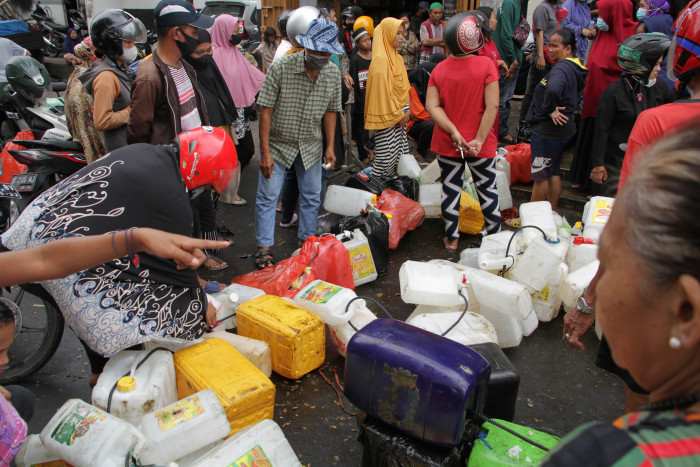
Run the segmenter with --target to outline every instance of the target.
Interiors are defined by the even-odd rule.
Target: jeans
[[[283,180],[285,176],[285,167],[275,161],[273,172],[268,180],[260,171],[259,177],[255,211],[256,221],[255,229],[256,239],[256,246],[261,247],[269,247],[274,245],[274,237],[276,206],[280,193]],[[306,171],[303,165],[300,153],[295,159],[293,163],[296,175],[300,203],[298,237],[302,240],[311,235],[315,235],[317,218],[320,205],[321,183],[321,159]]]
[[[298,203],[299,193],[298,183],[294,166],[285,170],[284,180],[282,185],[280,198],[281,208],[281,215],[280,222],[286,224],[291,222]],[[332,174],[333,169],[322,169],[321,189],[320,198],[320,202],[319,206],[323,205],[325,198],[328,180]]]
[[[510,81],[506,81],[505,78],[501,78],[499,83],[500,87],[499,110],[499,132],[498,137],[500,138],[509,134],[508,122],[511,108],[510,103],[514,93],[520,68],[518,67],[515,71],[513,76]]]

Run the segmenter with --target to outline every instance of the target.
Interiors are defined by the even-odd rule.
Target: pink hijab
[[[210,31],[212,43],[214,60],[225,80],[237,108],[247,107],[254,103],[255,96],[262,86],[265,75],[249,63],[238,49],[229,43],[229,39],[240,19],[225,14],[217,17],[213,26]]]

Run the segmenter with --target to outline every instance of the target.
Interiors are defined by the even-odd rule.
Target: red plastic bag
[[[352,289],[355,288],[352,273],[352,268],[347,250],[342,243],[334,235],[320,237],[309,236],[300,251],[300,254],[281,261],[271,267],[256,271],[234,278],[233,282],[261,289],[267,294],[292,298],[302,288],[314,280],[320,279],[333,284]]]
[[[398,246],[400,239],[404,236],[407,231],[416,229],[425,216],[425,212],[422,206],[417,202],[410,199],[398,192],[390,189],[385,189],[382,193],[378,200],[378,206],[381,212],[391,215],[391,224],[389,232],[389,248],[394,251]]]
[[[2,175],[0,175],[0,183],[10,183],[12,176],[16,174],[24,173],[29,169],[26,165],[18,163],[10,154],[8,150],[27,149],[24,147],[10,141],[5,144],[5,146],[0,154],[0,161],[2,164]],[[18,132],[14,139],[17,140],[34,140],[35,138],[33,133],[30,129]]]
[[[518,182],[528,183],[532,181],[531,176],[531,149],[529,143],[521,143],[516,145],[506,146],[505,149],[509,151],[505,159],[510,163],[511,179],[511,184]]]

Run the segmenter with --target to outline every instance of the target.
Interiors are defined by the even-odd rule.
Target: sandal
[[[255,252],[254,255],[255,260],[255,264],[258,270],[261,270],[274,264],[273,257],[271,250],[267,249]]]
[[[504,220],[504,223],[509,227],[515,228],[517,229],[521,227],[521,225],[520,218],[510,218],[512,219],[508,219]]]
[[[498,138],[498,143],[502,144],[503,145],[512,145],[516,144],[516,139],[512,136],[508,134],[508,135],[503,136]]]
[[[236,195],[232,203],[234,205],[239,206],[243,206],[247,205],[247,201],[238,195]]]
[[[228,264],[223,260],[211,254],[207,254],[207,260],[203,263],[202,267],[208,270],[215,271],[222,270],[228,268]],[[210,260],[217,264],[214,266],[207,266],[206,262],[210,261]]]
[[[445,237],[444,236],[442,240],[445,248],[448,252],[453,253],[457,252],[458,248],[458,247],[453,248],[447,245],[448,239]]]

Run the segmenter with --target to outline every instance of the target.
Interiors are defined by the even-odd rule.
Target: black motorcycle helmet
[[[15,91],[20,93],[25,98],[32,101],[41,97],[45,91],[49,88],[51,83],[49,73],[45,67],[32,57],[26,56],[15,56],[10,59],[5,67],[6,77],[8,82]]]
[[[130,14],[122,10],[116,9],[108,9],[95,16],[90,27],[90,35],[93,44],[98,52],[114,61],[116,61],[123,53],[121,41],[124,40],[136,43],[145,43],[147,38],[147,30],[142,22]]]
[[[623,41],[618,50],[617,56],[620,67],[629,75],[644,84],[648,84],[648,79],[654,67],[661,56],[667,53],[671,43],[670,39],[662,33],[642,33],[630,37]]]
[[[474,53],[483,47],[484,43],[483,31],[485,26],[482,14],[474,10],[470,10],[458,14],[449,19],[444,26],[443,38],[447,47],[453,55],[460,56]]]
[[[279,16],[277,22],[278,29],[282,38],[288,38],[287,33],[287,24],[288,20],[292,13],[293,13],[294,9],[287,9],[282,12]]]
[[[355,20],[360,17],[364,15],[364,11],[360,7],[356,6],[347,6],[341,13],[341,22],[343,26],[348,18]]]

